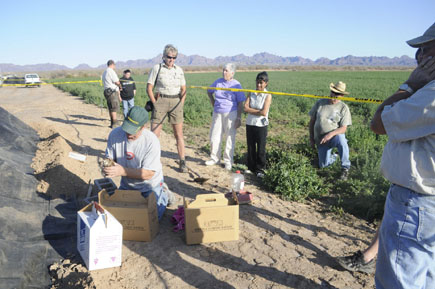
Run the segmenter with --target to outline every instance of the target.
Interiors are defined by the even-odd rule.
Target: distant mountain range
[[[330,59],[322,57],[316,60],[300,57],[284,57],[264,52],[248,56],[242,54],[231,56],[221,56],[214,58],[209,58],[198,55],[188,55],[179,54],[176,63],[181,66],[220,66],[231,61],[242,66],[256,66],[254,65],[273,66],[360,66],[383,67],[399,66],[404,67],[412,67],[416,65],[415,59],[407,56],[389,58],[389,57],[378,56],[360,57],[350,55],[334,59]],[[102,64],[97,67],[92,67],[87,64],[81,64],[73,68],[62,65],[48,63],[28,65],[17,65],[6,63],[0,63],[0,72],[5,73],[31,71],[79,70],[105,69],[106,64]],[[162,54],[150,59],[142,59],[123,61],[116,61],[117,68],[148,68],[160,62],[162,58]]]

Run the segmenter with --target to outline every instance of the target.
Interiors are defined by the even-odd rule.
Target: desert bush
[[[317,174],[315,169],[311,164],[308,158],[291,150],[284,151],[277,149],[271,149],[268,153],[268,168],[265,173],[264,182],[268,188],[269,188],[274,192],[282,195],[286,198],[293,201],[302,201],[309,197],[317,197],[328,194],[327,188]]]

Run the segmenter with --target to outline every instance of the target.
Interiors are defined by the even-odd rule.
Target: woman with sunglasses
[[[179,158],[179,167],[181,172],[187,172],[185,160],[185,150],[183,134],[183,108],[186,95],[186,82],[182,68],[174,64],[178,54],[178,50],[172,44],[167,44],[163,51],[163,62],[154,66],[149,73],[149,77],[147,83],[147,93],[154,106],[151,119],[151,129],[159,138],[162,128],[162,124],[166,117],[172,126],[174,135],[176,139]]]

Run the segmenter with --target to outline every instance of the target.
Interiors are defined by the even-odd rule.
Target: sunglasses
[[[174,60],[178,57],[167,56],[165,57],[168,59],[174,59]]]

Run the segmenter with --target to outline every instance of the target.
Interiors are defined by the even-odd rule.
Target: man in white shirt
[[[106,99],[109,111],[109,115],[111,120],[110,128],[115,128],[119,126],[117,119],[117,113],[120,107],[120,103],[122,100],[120,96],[120,91],[122,88],[118,77],[115,71],[114,72],[115,67],[115,63],[113,60],[109,60],[107,63],[108,68],[103,72],[102,76],[102,80],[104,87],[104,95]]]
[[[381,170],[384,176],[392,183],[387,196],[383,219],[379,232],[379,247],[375,278],[376,288],[434,288],[435,278],[435,125],[435,23],[422,35],[407,42],[410,46],[421,49],[421,60],[418,66],[411,74],[406,82],[400,86],[398,91],[383,102],[376,111],[371,124],[371,129],[378,134],[387,134],[389,139],[384,149],[381,165]]]

